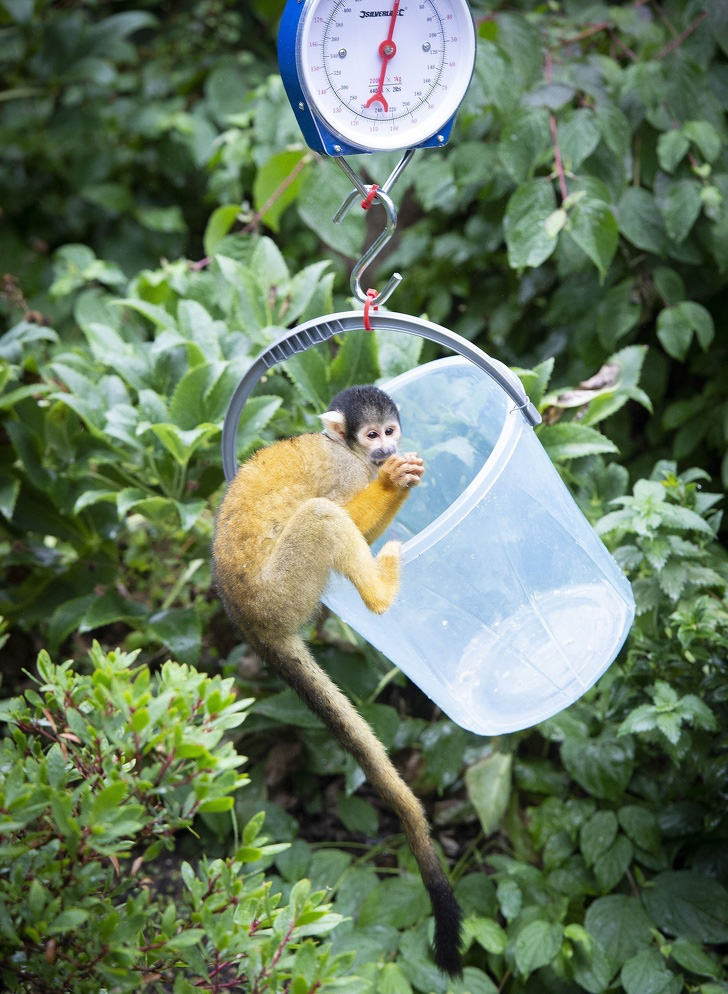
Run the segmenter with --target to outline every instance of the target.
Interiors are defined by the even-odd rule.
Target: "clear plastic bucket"
[[[382,385],[401,408],[405,448],[417,451],[425,460],[427,473],[378,544],[394,537],[404,542],[401,588],[394,605],[381,617],[368,612],[351,582],[334,574],[323,598],[325,604],[398,666],[456,723],[475,732],[494,736],[536,724],[572,704],[603,674],[622,646],[635,615],[631,586],[574,501],[522,413],[495,379],[467,359],[458,356],[425,364]]]

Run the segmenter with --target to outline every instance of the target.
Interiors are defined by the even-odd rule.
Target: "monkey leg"
[[[390,605],[399,587],[399,543],[386,543],[376,558],[372,554],[363,536],[345,510],[330,500],[323,498],[312,498],[302,504],[290,518],[278,539],[262,573],[270,616],[282,627],[292,632],[299,630],[314,614],[332,569],[352,580],[369,610],[382,614]]]

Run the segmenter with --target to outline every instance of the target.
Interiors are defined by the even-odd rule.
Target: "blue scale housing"
[[[282,16],[278,38],[278,49],[279,69],[285,90],[307,145],[315,151],[333,157],[374,152],[368,147],[354,145],[338,136],[310,107],[301,82],[297,61],[297,36],[305,4],[303,0],[288,0]],[[420,148],[443,147],[449,139],[456,116],[454,115],[429,138],[415,146],[402,146]]]

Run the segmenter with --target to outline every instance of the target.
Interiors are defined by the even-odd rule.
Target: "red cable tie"
[[[372,308],[372,303],[378,294],[376,290],[370,288],[367,292],[367,299],[364,305],[363,323],[366,330],[371,332],[373,329],[370,320],[370,308]],[[374,305],[373,310],[378,311],[378,305]]]
[[[379,187],[375,184],[373,184],[370,189],[365,199],[361,202],[361,206],[365,211],[370,209],[375,198]]]

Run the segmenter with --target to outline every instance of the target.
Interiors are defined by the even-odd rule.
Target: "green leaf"
[[[150,617],[148,623],[149,632],[153,637],[167,646],[175,659],[181,662],[194,665],[198,661],[201,649],[201,624],[200,617],[194,609],[188,608],[163,610]]]
[[[594,151],[599,143],[601,135],[596,115],[591,109],[581,108],[571,112],[558,125],[559,144],[565,168],[570,171],[576,171],[581,165]]]
[[[572,422],[565,422],[557,424],[544,426],[539,430],[538,437],[551,459],[555,462],[603,453],[614,453],[618,451],[614,443],[596,429]]]
[[[720,135],[716,129],[710,122],[702,120],[687,121],[682,128],[682,133],[694,144],[698,147],[705,160],[710,163],[714,162],[719,155],[723,146],[723,142]]]
[[[412,994],[412,988],[403,970],[395,963],[385,963],[381,970],[377,983],[377,990],[378,994]]]
[[[683,301],[662,310],[657,319],[657,335],[665,351],[673,358],[684,361],[695,333],[702,350],[707,350],[714,337],[714,324],[711,314],[701,305],[693,301]]]
[[[605,893],[614,889],[625,874],[632,860],[634,852],[632,844],[625,836],[619,835],[609,849],[596,859],[594,865],[594,872],[601,889]]]
[[[618,812],[619,823],[630,839],[639,847],[650,852],[656,852],[660,849],[661,839],[657,819],[653,812],[640,805],[631,804],[621,807]]]
[[[680,179],[670,184],[661,199],[660,204],[668,236],[674,243],[679,244],[686,238],[702,210],[701,185],[694,179]]]
[[[488,837],[497,830],[507,810],[511,794],[512,780],[512,754],[495,752],[466,769],[465,779],[468,797],[476,810],[484,833]]]
[[[638,898],[621,894],[614,894],[598,898],[587,909],[584,921],[586,929],[603,947],[611,966],[612,973],[627,960],[641,949],[649,946],[652,940],[651,924]]]
[[[657,153],[660,166],[666,173],[672,173],[688,151],[690,147],[690,140],[679,130],[671,130],[660,135],[657,146]]]
[[[377,351],[377,342],[374,333],[363,331],[349,331],[343,336],[337,356],[329,366],[329,381],[331,395],[356,384],[374,383],[380,375]]]
[[[235,204],[221,206],[215,209],[208,220],[203,237],[203,243],[205,254],[210,257],[215,254],[219,246],[234,224],[241,210],[240,205]]]
[[[643,188],[631,186],[625,191],[619,201],[617,215],[620,233],[636,247],[661,256],[666,252],[667,238],[663,219],[653,195]]]
[[[493,919],[481,916],[471,916],[464,921],[464,930],[466,938],[472,936],[484,950],[495,955],[500,955],[504,953],[507,945],[507,935],[503,928]]]
[[[207,813],[226,812],[231,810],[234,806],[234,798],[231,796],[223,796],[203,801],[198,808],[199,813]],[[237,858],[241,858],[239,855]]]
[[[620,980],[627,994],[677,994],[682,988],[682,979],[676,977],[668,970],[662,957],[656,949],[648,949],[640,952],[625,963],[620,974]]]
[[[563,926],[540,920],[536,920],[525,926],[519,934],[514,944],[514,953],[516,966],[520,974],[526,978],[535,970],[548,965],[555,959],[559,952],[563,936]]]
[[[94,799],[91,808],[91,819],[92,823],[103,819],[105,814],[117,809],[123,800],[127,797],[129,790],[128,784],[122,781],[117,781],[104,788]]]
[[[728,942],[728,891],[716,881],[693,872],[685,870],[668,872],[658,875],[643,892],[643,899],[646,910],[656,927],[670,934],[694,939],[711,944]]]
[[[369,893],[365,899],[360,911],[358,925],[362,927],[376,924],[392,926],[396,928],[406,928],[413,925],[421,919],[427,908],[426,892],[420,879],[413,876],[407,876],[383,880],[377,888]]]
[[[499,146],[499,157],[506,170],[516,183],[522,183],[532,175],[533,171],[551,148],[551,136],[548,111],[542,108],[525,108],[518,110],[509,118],[503,130]]]
[[[328,368],[324,353],[324,347],[320,346],[307,349],[303,352],[290,358],[284,365],[285,372],[292,380],[301,396],[318,412],[324,413],[330,398],[330,392],[328,384]]]
[[[66,909],[56,916],[50,923],[47,928],[48,935],[56,935],[65,932],[77,929],[86,922],[89,916],[88,912],[82,909],[77,908],[75,909]]]
[[[676,304],[683,300],[685,296],[685,285],[681,277],[675,270],[665,267],[656,267],[652,275],[655,286],[664,303],[668,306]]]
[[[719,962],[699,945],[684,938],[678,938],[671,944],[670,955],[680,966],[692,973],[700,976],[719,977],[721,970]]]
[[[293,150],[280,152],[272,156],[258,169],[253,187],[254,206],[257,213],[263,212],[260,220],[275,232],[279,231],[280,219],[283,213],[298,197],[304,178],[304,170],[299,167],[303,160],[309,161],[311,153],[301,150]]]
[[[508,201],[503,222],[504,233],[508,249],[509,264],[516,269],[539,266],[555,251],[557,240],[547,231],[546,222],[556,207],[556,200],[552,184],[547,180],[537,179],[519,186]]]
[[[327,245],[351,259],[358,258],[361,252],[365,231],[365,219],[357,201],[340,224],[335,224],[332,219],[339,207],[351,192],[351,184],[334,162],[329,159],[319,159],[307,170],[297,203],[297,209],[303,220]],[[383,208],[375,205],[372,209],[379,225]]]
[[[605,277],[618,246],[619,232],[616,219],[610,207],[602,201],[586,196],[579,200],[569,212],[567,229],[572,238],[587,255],[598,269],[601,279]]]
[[[598,811],[587,821],[582,826],[580,832],[580,846],[587,866],[592,866],[597,858],[605,853],[615,841],[618,829],[617,817],[612,811]]]
[[[336,808],[337,814],[344,825],[350,832],[359,832],[370,838],[377,836],[379,820],[376,809],[368,802],[361,798],[342,793],[337,797]]]
[[[631,778],[634,764],[634,747],[630,740],[605,737],[597,739],[567,739],[561,746],[561,757],[568,772],[586,791],[596,797],[614,801],[620,801]]]

